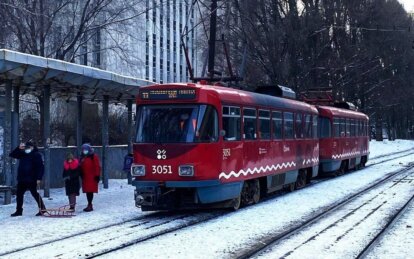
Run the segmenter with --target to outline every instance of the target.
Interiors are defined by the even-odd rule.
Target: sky
[[[409,12],[411,11],[414,12],[414,0],[399,0],[399,2],[403,4],[404,8]]]

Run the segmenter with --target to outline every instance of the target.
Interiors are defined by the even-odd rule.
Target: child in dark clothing
[[[80,179],[79,181],[80,174],[80,170],[79,163],[78,159],[74,158],[73,154],[69,153],[67,156],[63,166],[64,167],[63,172],[63,178],[65,181],[65,185],[66,195],[68,196],[70,207],[71,210],[75,211],[76,200],[76,196],[79,196],[80,186]]]

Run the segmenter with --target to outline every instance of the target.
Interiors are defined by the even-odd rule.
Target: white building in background
[[[197,24],[198,10],[191,5],[193,1],[175,0],[144,0],[139,8],[143,14],[131,19],[131,23],[120,28],[116,27],[99,32],[90,40],[88,45],[80,48],[80,52],[87,53],[80,56],[78,62],[82,64],[92,66],[122,74],[160,83],[185,82],[190,81],[184,51],[181,45],[181,39],[186,27],[190,30],[183,38],[188,50],[189,58],[196,76],[200,65],[197,53],[199,52],[196,45],[197,31],[200,27],[192,29]]]

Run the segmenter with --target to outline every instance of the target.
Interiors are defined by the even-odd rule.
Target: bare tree
[[[228,30],[230,44],[238,53],[232,57],[235,65],[241,63],[242,46],[247,46],[248,53],[245,78],[246,88],[253,90],[259,84],[285,84],[300,92],[310,88],[324,88],[333,90],[335,99],[339,101],[345,100],[353,102],[363,111],[372,116],[373,120],[380,118],[393,128],[399,128],[397,135],[404,136],[412,126],[413,117],[405,107],[412,107],[409,100],[414,97],[414,93],[411,89],[414,76],[410,69],[414,67],[414,53],[410,34],[413,27],[413,21],[397,0],[352,0],[348,1],[338,0],[327,1],[319,0],[259,0],[255,1],[237,0],[221,8],[230,8],[232,11],[222,11],[219,20],[224,28],[231,20]],[[224,17],[230,13],[231,18]]]
[[[76,56],[84,54],[79,52],[80,48],[86,44],[104,31],[108,33],[113,32],[114,34],[113,26],[118,26],[116,33],[122,32],[121,27],[129,24],[145,12],[146,7],[142,0],[85,0],[7,0],[0,2],[0,13],[3,19],[10,21],[7,25],[7,29],[14,35],[9,41],[11,43],[18,43],[15,45],[9,44],[10,47],[15,46],[16,49],[23,52],[46,57],[50,57],[73,62]],[[122,50],[121,44],[115,44],[107,48],[117,48]],[[92,49],[87,52],[102,51],[102,49]],[[124,33],[131,33],[125,30]]]
[[[0,47],[5,47],[26,53],[73,62],[77,60],[84,65],[92,65],[102,68],[101,60],[104,52],[110,50],[112,55],[119,55],[122,59],[127,60],[134,55],[129,50],[122,42],[125,37],[135,37],[136,30],[130,30],[134,26],[139,26],[137,19],[144,14],[147,7],[144,0],[5,0],[0,2]],[[59,128],[65,125],[65,121],[54,121],[54,126]],[[43,115],[40,110],[40,129],[43,129]],[[43,100],[42,96],[37,96],[38,106],[42,104]],[[95,58],[91,61],[84,57],[92,54]],[[109,39],[104,42],[104,38]]]

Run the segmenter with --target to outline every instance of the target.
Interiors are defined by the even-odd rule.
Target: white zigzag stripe
[[[355,152],[350,152],[336,155],[332,155],[332,159],[338,159],[342,158],[356,155],[360,155],[362,153],[359,151],[353,151]]]
[[[262,166],[259,168],[256,167],[252,169],[248,168],[245,172],[242,168],[237,174],[235,171],[231,171],[231,172],[227,174],[224,172],[220,173],[219,178],[219,179],[223,178],[228,179],[232,177],[236,177],[237,178],[241,176],[241,175],[246,176],[250,173],[252,175],[256,173],[257,174],[264,173],[268,171],[276,170],[296,166],[296,163],[292,161],[293,162],[290,162],[279,164],[264,167]]]
[[[312,162],[314,163],[319,162],[319,158],[314,158],[310,159],[304,159],[303,161],[303,165],[307,165],[312,163]]]

